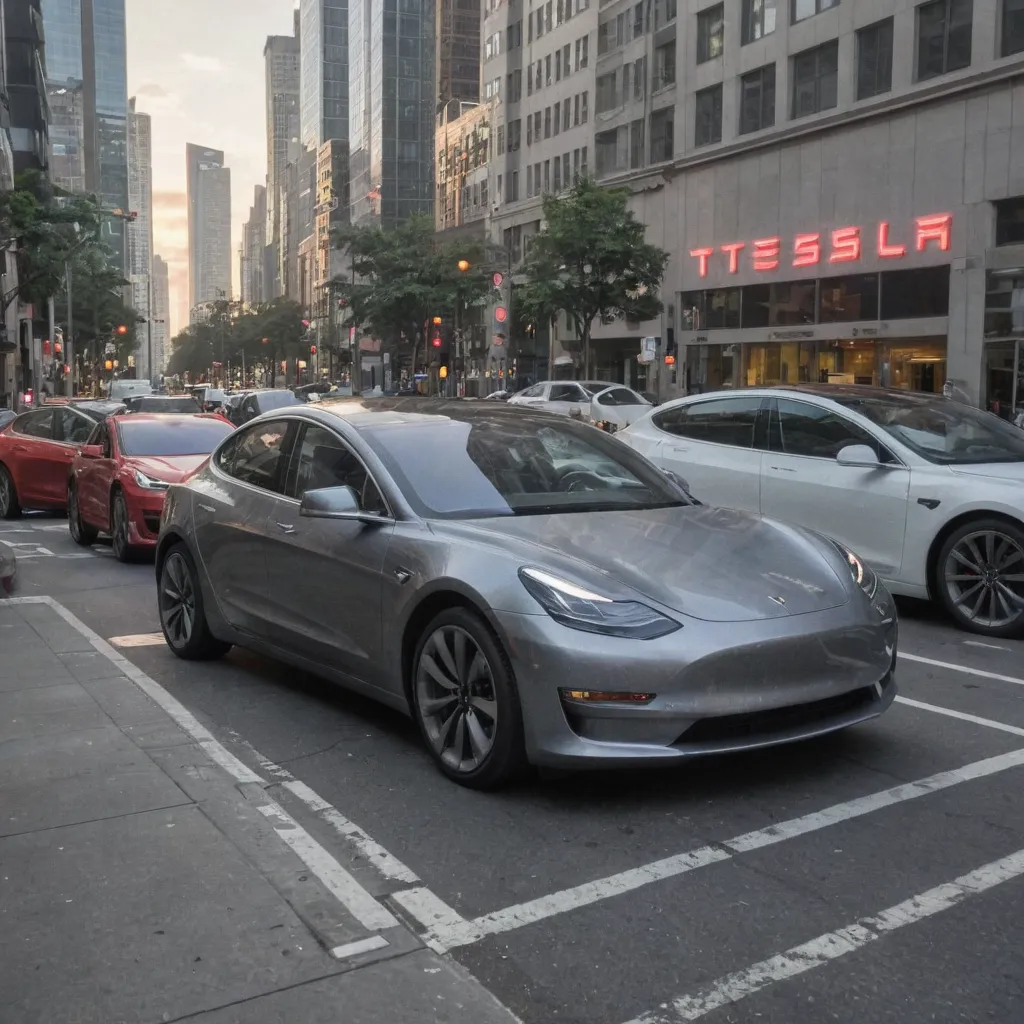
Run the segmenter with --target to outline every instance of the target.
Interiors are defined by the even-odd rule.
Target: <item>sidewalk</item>
[[[0,599],[0,1016],[5,1024],[168,1024],[185,1019],[201,1024],[514,1024],[515,1018],[458,966],[430,951],[266,794],[266,784],[225,750],[182,707],[55,604]]]

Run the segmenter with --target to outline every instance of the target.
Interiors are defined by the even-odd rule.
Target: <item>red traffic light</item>
[[[435,348],[440,348],[442,344],[442,339],[438,336],[433,337],[431,344]]]
[[[310,348],[310,354],[312,355],[316,355],[317,351],[317,349],[316,345],[311,345]]]
[[[498,306],[495,310],[495,320],[499,323],[505,323],[508,318],[508,311],[506,307],[502,306]]]
[[[504,279],[504,275],[500,272],[495,272],[492,277],[492,280],[494,287],[500,289],[503,283]]]
[[[128,327],[123,324],[117,326],[116,331],[117,335],[126,335],[128,332]]]
[[[54,351],[56,355],[62,354],[62,343],[59,341],[54,341]]]

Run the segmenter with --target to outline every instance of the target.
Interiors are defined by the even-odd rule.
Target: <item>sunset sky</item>
[[[232,251],[236,254],[241,240],[241,226],[248,218],[255,184],[264,182],[266,171],[265,95],[263,49],[268,34],[292,34],[295,0],[126,0],[129,96],[137,96],[137,109],[153,115],[153,203],[155,251],[170,263],[171,336],[187,323],[188,276],[185,147],[189,142],[225,151],[225,160],[231,171],[233,219]],[[238,262],[235,256],[232,269],[237,293]]]

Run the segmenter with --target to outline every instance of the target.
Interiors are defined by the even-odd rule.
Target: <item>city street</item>
[[[953,629],[929,605],[902,602],[898,702],[878,721],[832,737],[763,753],[698,761],[667,771],[544,776],[496,795],[471,792],[448,782],[434,769],[410,720],[307,675],[239,650],[212,664],[187,664],[172,657],[159,634],[152,564],[120,565],[102,540],[87,551],[73,545],[62,517],[29,516],[0,525],[0,538],[19,554],[17,598],[51,597],[179,701],[236,757],[267,783],[274,798],[374,896],[435,950],[456,959],[526,1024],[655,1024],[700,1019],[715,1024],[878,1024],[882,1022],[1008,1022],[1019,1018],[1024,992],[1024,923],[1018,909],[1024,902],[1024,641],[982,640]]]

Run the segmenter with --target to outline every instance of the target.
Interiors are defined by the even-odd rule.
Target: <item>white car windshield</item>
[[[954,465],[1024,462],[1024,431],[991,414],[948,400],[926,396],[893,394],[878,396],[837,396],[835,401],[867,418],[919,455],[935,463]]]

